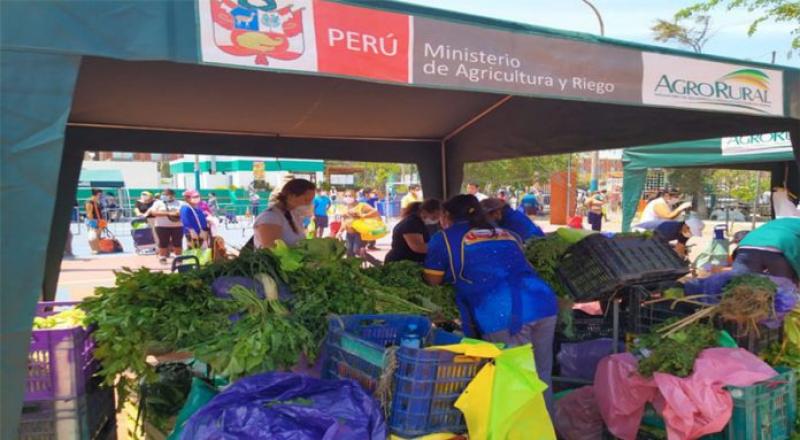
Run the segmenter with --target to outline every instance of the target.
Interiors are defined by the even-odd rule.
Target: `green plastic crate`
[[[730,423],[719,438],[725,440],[772,440],[789,439],[792,433],[797,415],[797,396],[796,391],[797,377],[793,369],[782,367],[775,367],[780,374],[774,378],[755,384],[749,387],[728,387],[734,402],[734,408]]]
[[[730,422],[723,432],[702,437],[706,440],[789,440],[794,428],[795,421],[798,416],[796,387],[798,378],[794,370],[784,367],[775,367],[779,374],[775,377],[748,387],[727,387],[733,399],[734,407]],[[665,426],[662,418],[648,405],[642,420],[643,425],[663,430]]]

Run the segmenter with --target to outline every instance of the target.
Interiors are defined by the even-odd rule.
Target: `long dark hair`
[[[283,212],[284,216],[295,234],[298,232],[298,228],[287,206],[288,195],[297,196],[301,196],[309,191],[314,191],[316,188],[315,184],[305,179],[292,179],[285,184],[277,196],[277,203]]]
[[[475,196],[468,194],[463,194],[452,197],[442,205],[444,210],[450,217],[453,222],[468,221],[470,228],[475,228],[495,230],[494,226],[488,219],[478,200]]]

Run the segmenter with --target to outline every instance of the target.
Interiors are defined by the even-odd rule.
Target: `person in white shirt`
[[[478,184],[473,182],[467,184],[467,193],[472,195],[476,197],[477,198],[479,202],[484,200],[488,198],[488,196],[480,192],[480,188]]]
[[[673,188],[663,190],[658,196],[648,202],[642,213],[640,221],[642,223],[657,221],[672,220],[676,218],[682,213],[691,207],[691,202],[685,202],[673,209],[673,207],[680,199],[680,195],[678,191]]]
[[[162,264],[166,264],[171,250],[175,256],[181,255],[183,242],[183,225],[180,219],[179,213],[182,203],[174,198],[174,192],[170,189],[163,189],[161,198],[155,202],[145,215],[154,217],[155,230],[157,237],[159,259]]]
[[[777,187],[773,189],[772,198],[772,204],[774,208],[775,218],[792,217],[800,217],[800,202],[796,206],[790,197],[790,193],[784,188]]]
[[[256,249],[275,247],[276,240],[282,240],[287,246],[294,246],[306,236],[306,230],[303,224],[303,218],[313,216],[313,209],[312,202],[316,193],[316,187],[314,183],[304,179],[294,179],[283,185],[281,190],[276,196],[276,202],[257,217],[254,223],[254,245]]]

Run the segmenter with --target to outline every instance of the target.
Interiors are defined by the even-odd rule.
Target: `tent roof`
[[[652,145],[625,149],[623,153],[624,170],[656,168],[706,167],[723,168],[768,169],[774,163],[793,161],[794,157],[788,133],[774,133],[763,136],[773,138],[773,143],[770,148],[754,151],[750,154],[735,151],[723,152],[722,144],[726,143],[726,139],[709,139]],[[742,140],[738,138],[731,138],[727,141]]]

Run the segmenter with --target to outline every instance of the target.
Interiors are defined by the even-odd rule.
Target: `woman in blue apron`
[[[541,379],[549,385],[544,397],[552,416],[551,370],[553,357],[552,353],[557,311],[556,298],[552,290],[537,274],[525,258],[521,244],[516,234],[494,226],[489,222],[476,197],[471,195],[458,195],[443,204],[445,229],[432,237],[428,245],[428,252],[424,265],[424,277],[431,284],[450,283],[454,285],[463,328],[466,335],[494,342],[504,342],[510,347],[532,343],[537,372]]]

